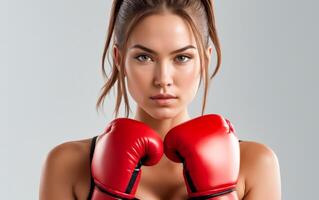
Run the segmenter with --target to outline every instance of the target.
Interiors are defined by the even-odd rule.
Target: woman
[[[177,125],[190,120],[187,107],[194,98],[203,79],[204,87],[204,95],[202,109],[202,115],[204,112],[209,82],[219,70],[221,62],[221,51],[214,20],[213,3],[209,0],[125,0],[121,1],[115,0],[113,4],[106,43],[102,61],[103,76],[107,77],[104,68],[104,63],[113,34],[115,39],[112,48],[112,73],[105,83],[102,93],[97,103],[97,108],[103,104],[105,97],[117,82],[117,98],[115,112],[117,117],[122,98],[124,95],[126,118],[130,109],[128,102],[127,89],[137,105],[134,120],[142,122],[148,125],[164,140],[167,132]],[[40,200],[57,199],[91,199],[95,186],[91,173],[91,165],[95,144],[99,144],[100,136],[77,141],[65,142],[52,149],[48,155],[43,169],[40,187]],[[280,171],[277,157],[273,151],[265,145],[250,141],[240,141],[240,166],[236,190],[237,199],[252,200],[277,200],[281,199]],[[187,191],[183,177],[183,165],[173,162],[164,154],[157,164],[149,167],[142,167],[143,172],[136,192],[135,197],[140,199],[155,200],[163,199],[168,200],[187,199]],[[208,71],[210,56],[213,52],[212,46],[214,46],[217,63],[214,73],[209,78]],[[156,99],[158,94],[170,95],[171,99],[162,100]]]

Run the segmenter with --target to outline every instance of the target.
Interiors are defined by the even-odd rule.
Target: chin
[[[148,112],[150,116],[153,116],[151,117],[158,120],[162,120],[169,119],[173,118],[178,114],[177,109],[167,108],[161,108],[159,109],[154,109],[149,111],[151,112]]]

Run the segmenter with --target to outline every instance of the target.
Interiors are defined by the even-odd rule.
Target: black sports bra
[[[98,136],[94,136],[92,139],[90,150],[90,167],[91,165],[92,160],[94,151],[95,148],[96,140]],[[91,176],[91,184],[89,194],[87,199],[90,200],[91,200],[95,185],[92,175]],[[239,140],[239,142],[242,142],[242,140]]]
[[[98,136],[94,136],[92,139],[90,150],[90,167],[91,165],[92,160],[95,147],[96,141],[96,140]],[[93,193],[93,192],[95,185],[91,172],[90,171],[91,177],[91,182],[89,194],[87,200],[91,200]]]

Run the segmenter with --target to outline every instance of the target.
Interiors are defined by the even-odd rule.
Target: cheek
[[[200,78],[200,68],[199,63],[196,62],[193,66],[188,66],[182,70],[179,74],[177,82],[180,84],[178,84],[184,94],[188,96],[194,96],[197,91]]]
[[[148,95],[149,89],[148,88],[150,84],[151,80],[149,79],[152,77],[152,73],[150,70],[146,70],[138,67],[139,66],[133,66],[127,65],[126,69],[126,73],[127,87],[130,94],[136,102],[140,102],[142,101],[144,96]]]

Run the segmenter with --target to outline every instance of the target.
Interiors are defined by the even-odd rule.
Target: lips
[[[157,94],[159,95],[155,95],[149,98],[153,99],[173,99],[177,98],[177,97],[171,94]]]

